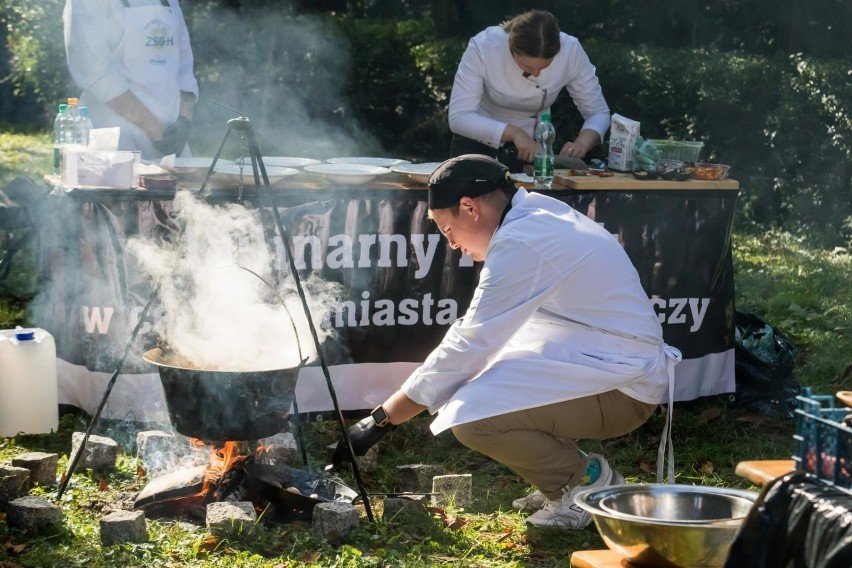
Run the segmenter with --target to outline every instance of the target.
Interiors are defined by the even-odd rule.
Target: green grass
[[[65,525],[55,533],[24,534],[0,521],[0,565],[115,567],[217,566],[310,567],[387,566],[566,567],[571,551],[605,547],[593,526],[577,532],[525,528],[524,516],[510,510],[511,500],[529,490],[522,480],[503,467],[459,445],[449,433],[433,438],[428,431],[428,419],[422,416],[399,428],[381,444],[378,470],[362,473],[367,487],[376,492],[394,490],[395,466],[414,463],[441,463],[448,473],[472,473],[475,503],[464,510],[450,508],[420,517],[409,516],[363,524],[342,542],[327,542],[313,535],[305,524],[257,524],[250,542],[212,540],[204,528],[172,520],[149,520],[150,543],[101,548],[97,520],[111,507],[128,503],[149,479],[137,475],[137,459],[122,455],[117,470],[102,477],[87,471],[75,474],[60,504],[65,514]],[[734,234],[737,310],[755,313],[782,330],[797,348],[796,379],[819,394],[849,388],[852,294],[849,285],[852,261],[848,252],[817,250],[787,234],[778,232],[760,236]],[[788,459],[793,450],[794,420],[764,416],[733,404],[725,395],[676,404],[674,434],[677,480],[682,483],[749,488],[749,484],[734,474],[736,463],[748,459]],[[632,482],[652,482],[663,417],[659,412],[648,423],[628,436],[609,441],[583,443],[585,450],[602,452]],[[82,419],[67,415],[57,434],[0,439],[0,461],[26,451],[51,451],[61,454],[60,468],[65,469],[72,431],[86,427]],[[44,150],[10,150],[7,145],[29,147],[25,137],[0,136],[2,156],[17,156],[17,165],[0,166],[0,176],[45,159]],[[325,422],[307,426],[308,451],[317,469],[323,465],[324,447],[337,439],[337,424]],[[0,292],[0,316],[13,319],[24,304]],[[57,487],[35,490],[55,501]],[[374,512],[381,513],[379,500],[375,501]],[[50,141],[38,140],[45,149]]]

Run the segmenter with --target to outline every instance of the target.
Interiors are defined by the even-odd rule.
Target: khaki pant
[[[643,403],[615,390],[597,395],[501,415],[453,427],[452,432],[462,444],[505,465],[536,487],[549,499],[558,499],[562,494],[562,487],[576,487],[585,473],[589,461],[580,451],[574,440],[579,439],[603,440],[627,434],[642,425],[655,410],[658,404]]]

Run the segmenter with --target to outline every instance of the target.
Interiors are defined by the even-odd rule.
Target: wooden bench
[[[753,483],[754,485],[762,487],[771,481],[795,470],[795,461],[791,459],[789,460],[759,460],[743,461],[738,463],[735,469],[735,473],[739,476]]]
[[[634,565],[623,560],[623,557],[617,552],[610,550],[587,550],[573,552],[570,557],[570,564],[571,568],[629,568]]]

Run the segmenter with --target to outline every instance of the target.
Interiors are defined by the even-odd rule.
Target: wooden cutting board
[[[637,180],[632,174],[611,172],[614,175],[607,177],[602,177],[594,175],[571,175],[576,172],[572,170],[554,170],[554,183],[570,189],[589,190],[687,190],[692,189],[715,190],[739,190],[739,182],[731,179],[708,181],[701,180],[669,181],[659,179],[655,180]]]
[[[623,556],[616,552],[611,550],[588,550],[584,551],[577,551],[572,554],[570,558],[570,564],[571,568],[630,568],[636,565],[625,560]]]

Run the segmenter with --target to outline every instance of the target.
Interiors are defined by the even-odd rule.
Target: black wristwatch
[[[379,405],[370,414],[374,421],[377,427],[383,428],[389,424],[390,420],[388,415],[382,407],[383,406]]]

